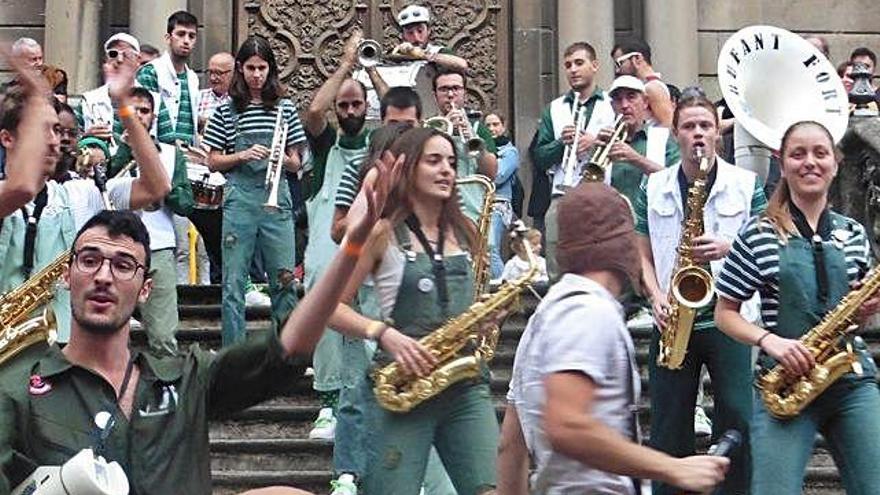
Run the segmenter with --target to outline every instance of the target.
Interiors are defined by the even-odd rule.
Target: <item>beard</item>
[[[337,114],[337,119],[340,127],[345,134],[350,135],[355,135],[359,133],[364,125],[366,116],[365,114],[360,116],[346,117],[341,117]]]
[[[85,307],[86,300],[84,299],[78,304],[71,304],[71,310],[72,316],[81,329],[89,333],[97,335],[111,335],[119,332],[130,319],[134,311],[134,307],[127,309],[120,309],[114,314],[95,316],[86,314]]]

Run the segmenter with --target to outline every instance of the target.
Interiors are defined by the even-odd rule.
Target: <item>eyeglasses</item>
[[[124,255],[115,255],[111,257],[106,257],[98,251],[94,249],[85,248],[73,254],[76,268],[80,271],[86,274],[93,275],[99,271],[106,261],[110,261],[110,271],[114,278],[121,281],[127,281],[132,280],[139,269],[146,271],[146,266],[137,262],[132,256]]]
[[[441,86],[437,87],[437,92],[442,93],[459,93],[465,90],[464,86],[458,85],[453,86]]]
[[[233,71],[230,69],[228,70],[207,70],[206,73],[211,76],[223,76]]]
[[[57,133],[60,137],[77,138],[79,137],[79,132],[77,128],[66,128],[62,127],[57,130]]]
[[[635,56],[641,54],[638,52],[629,52],[615,59],[615,65],[618,69],[621,68],[622,64],[626,62],[629,59]]]
[[[110,49],[105,52],[106,58],[115,60],[121,58],[125,59],[127,52],[123,50],[114,49]]]
[[[401,21],[405,21],[410,18],[411,15],[413,19],[420,19],[422,16],[423,12],[420,10],[415,10],[411,13],[407,12],[407,13],[402,14],[399,19]]]

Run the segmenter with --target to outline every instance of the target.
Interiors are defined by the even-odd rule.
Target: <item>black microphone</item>
[[[742,443],[742,435],[738,430],[730,429],[724,433],[719,441],[709,449],[708,454],[710,455],[730,458],[736,451]]]

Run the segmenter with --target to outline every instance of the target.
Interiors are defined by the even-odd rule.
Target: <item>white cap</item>
[[[426,7],[418,5],[409,5],[400,11],[397,17],[398,26],[403,27],[411,24],[420,23],[430,23],[430,11]]]
[[[609,95],[613,95],[616,90],[625,88],[637,91],[645,94],[646,89],[644,83],[636,77],[629,75],[624,75],[616,78],[613,82],[608,92]]]
[[[119,41],[124,42],[132,46],[136,53],[140,53],[140,45],[137,39],[133,36],[127,33],[116,33],[106,40],[104,44],[104,50],[107,51],[111,45],[115,42]]]

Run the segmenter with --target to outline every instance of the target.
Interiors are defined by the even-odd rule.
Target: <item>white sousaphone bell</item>
[[[787,128],[798,121],[811,120],[822,123],[830,132],[836,144],[842,137],[847,129],[849,108],[848,95],[834,67],[818,49],[800,36],[778,27],[757,25],[744,28],[732,35],[724,44],[719,55],[717,67],[719,85],[727,105],[736,119],[734,135],[734,153],[737,165],[753,171],[766,181],[771,151],[780,149],[782,136]]]

